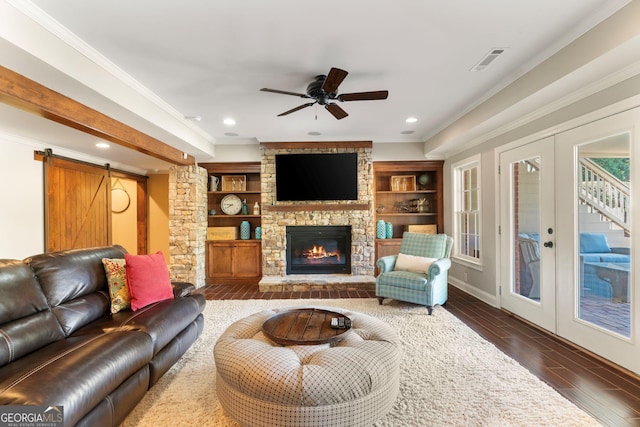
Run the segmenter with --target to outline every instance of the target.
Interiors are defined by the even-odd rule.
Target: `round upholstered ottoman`
[[[386,323],[364,314],[330,307],[315,307],[344,314],[352,319],[352,328],[344,334],[344,338],[332,344],[302,345],[284,346],[271,341],[262,331],[262,322],[287,309],[265,310],[235,322],[221,335],[213,349],[217,373],[216,388],[218,398],[225,411],[243,426],[369,426],[386,414],[394,404],[399,391],[399,366],[402,353],[398,336]]]

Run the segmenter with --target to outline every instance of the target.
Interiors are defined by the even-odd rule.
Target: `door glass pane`
[[[630,259],[631,238],[630,227],[630,177],[629,134],[622,134],[580,146],[578,150],[577,163],[578,176],[576,196],[578,205],[579,243],[577,261],[579,272],[576,292],[578,317],[592,324],[623,336],[630,337],[631,266]]]
[[[514,233],[514,275],[512,292],[535,301],[540,301],[540,197],[541,193],[540,182],[540,157],[534,157],[510,164],[513,183],[512,205]]]

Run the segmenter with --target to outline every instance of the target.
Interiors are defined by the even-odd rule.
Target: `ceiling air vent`
[[[492,48],[490,52],[481,59],[470,71],[480,71],[487,67],[491,63],[500,55],[505,52],[506,48]]]

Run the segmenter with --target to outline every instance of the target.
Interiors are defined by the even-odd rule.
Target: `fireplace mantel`
[[[370,209],[370,203],[350,203],[348,204],[328,203],[326,204],[310,204],[288,205],[268,205],[263,207],[263,211],[268,212],[295,212],[318,211],[339,211],[360,210],[364,210],[366,211]]]

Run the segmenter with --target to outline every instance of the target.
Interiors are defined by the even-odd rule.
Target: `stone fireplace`
[[[295,274],[351,274],[351,226],[286,226],[286,275]]]
[[[261,143],[262,158],[261,163],[262,236],[263,278],[260,283],[261,291],[268,284],[292,281],[321,282],[325,285],[334,281],[366,283],[370,284],[375,281],[373,276],[375,259],[374,237],[372,142],[368,141],[353,142]],[[358,154],[358,200],[303,202],[285,202],[276,200],[276,187],[275,158],[276,154],[306,153],[354,153]],[[350,270],[332,274],[330,279],[325,273],[301,274],[291,274],[287,257],[287,228],[297,226],[341,226],[350,228]]]

